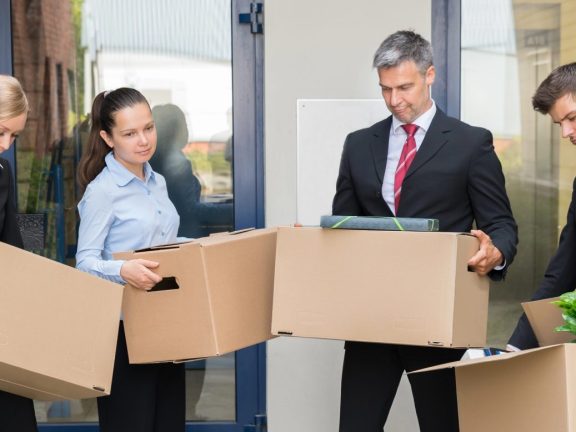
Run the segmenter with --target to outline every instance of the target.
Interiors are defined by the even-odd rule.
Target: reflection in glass
[[[576,10],[576,2],[572,0],[549,3],[509,0],[462,0],[462,81],[461,116],[464,121],[487,128],[493,133],[496,151],[503,165],[508,191],[519,227],[520,243],[518,253],[505,282],[492,287],[491,292],[488,343],[494,346],[504,347],[521,313],[520,302],[528,300],[540,283],[549,259],[556,248],[560,227],[564,224],[574,171],[575,153],[560,138],[559,130],[552,123],[548,117],[534,112],[531,105],[531,98],[538,84],[558,65],[572,61],[576,56],[576,52],[566,44],[576,36],[575,21],[561,20],[561,9],[564,15]]]
[[[169,193],[181,216],[180,236],[198,237],[233,228],[232,139],[231,4],[229,0],[62,0],[12,0],[14,70],[28,94],[32,108],[27,129],[19,141],[17,150],[18,198],[20,212],[47,214],[47,240],[42,255],[73,265],[76,246],[76,205],[79,199],[75,183],[75,171],[87,138],[90,105],[95,95],[105,90],[126,86],[138,88],[151,103],[158,130],[158,151],[151,163],[155,169],[166,177]],[[235,398],[235,355],[191,363],[187,366],[187,416],[188,420],[211,421],[234,420],[236,415]],[[97,420],[95,400],[36,403],[37,416],[40,422],[88,422]]]

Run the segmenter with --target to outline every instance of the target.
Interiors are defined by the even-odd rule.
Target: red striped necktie
[[[402,127],[408,135],[400,156],[399,162],[395,173],[394,190],[394,197],[396,214],[398,212],[403,180],[416,154],[417,149],[416,146],[416,142],[414,136],[418,128],[418,126],[414,124],[404,124]]]

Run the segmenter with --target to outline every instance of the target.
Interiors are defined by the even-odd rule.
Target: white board
[[[350,132],[367,127],[390,116],[383,99],[357,100],[349,100],[335,99],[326,100],[298,99],[297,105],[297,221],[304,225],[319,225],[321,215],[331,215],[332,200],[334,196],[341,155],[345,139]]]

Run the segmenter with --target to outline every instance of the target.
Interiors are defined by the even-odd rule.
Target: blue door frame
[[[235,229],[251,227],[264,227],[263,101],[263,39],[261,34],[253,34],[249,25],[239,24],[239,14],[249,12],[251,0],[231,0],[232,14],[233,119],[234,130],[233,161],[233,180],[235,204]],[[260,344],[236,352],[236,422],[226,422],[189,423],[185,429],[190,432],[243,432],[246,426],[254,424],[255,416],[265,414],[266,410],[266,351],[265,344]],[[0,0],[0,73],[13,75],[11,16],[11,0]],[[100,429],[96,423],[69,423],[65,424],[42,424],[39,431],[54,432],[96,432]],[[17,171],[14,150],[14,146],[3,155]]]

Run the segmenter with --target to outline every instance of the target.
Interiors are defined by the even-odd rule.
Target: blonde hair
[[[28,113],[29,109],[28,101],[20,83],[17,79],[11,76],[4,75],[0,75],[0,121],[2,121],[13,118],[24,113]]]

